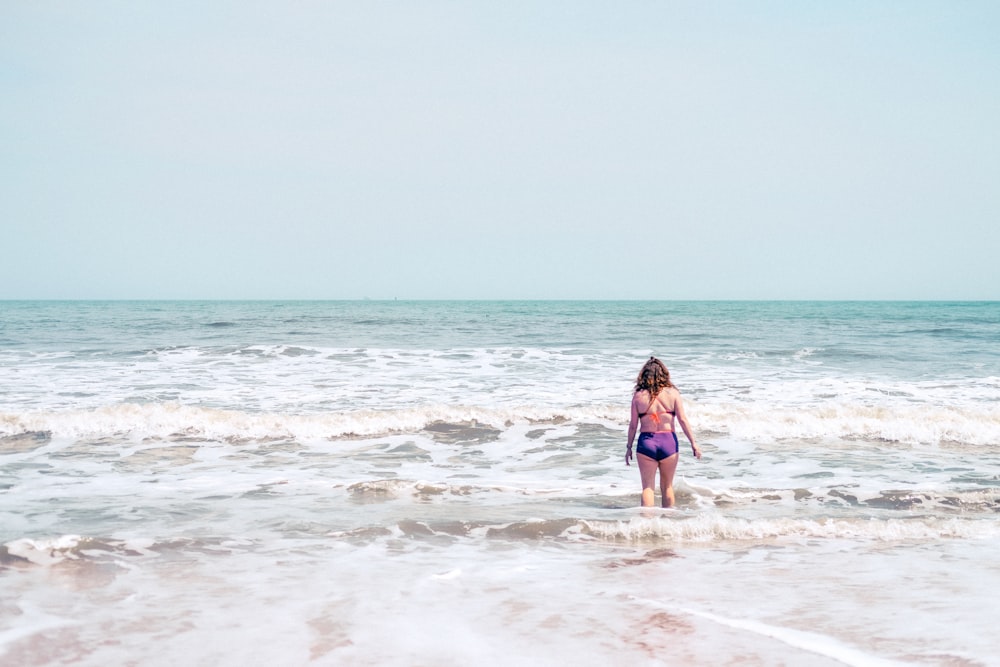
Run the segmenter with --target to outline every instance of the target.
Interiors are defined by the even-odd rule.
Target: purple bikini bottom
[[[639,436],[636,450],[638,454],[642,454],[658,461],[660,461],[678,453],[679,449],[679,445],[677,437],[675,433],[671,431],[666,431],[662,432],[642,432]]]

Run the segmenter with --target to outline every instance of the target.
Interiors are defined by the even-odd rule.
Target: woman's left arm
[[[683,401],[679,393],[678,393],[675,399],[675,413],[685,435],[688,439],[692,448],[692,452],[696,458],[700,459],[702,455],[700,448],[697,445],[693,436],[684,410]]]

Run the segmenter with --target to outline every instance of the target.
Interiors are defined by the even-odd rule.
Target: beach
[[[995,588],[1000,584],[1000,304],[994,302],[278,301],[232,302],[0,302],[0,662],[21,665],[552,665],[997,665]],[[637,370],[654,353],[669,366],[705,456],[697,462],[682,436],[675,509],[639,508],[639,469],[624,464],[629,402]]]

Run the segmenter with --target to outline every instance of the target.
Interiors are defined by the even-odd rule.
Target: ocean
[[[999,665],[1000,511],[1000,302],[48,302],[0,302],[0,663],[23,665],[956,665]],[[674,509],[640,508],[639,471],[624,464],[629,403],[636,374],[651,354],[667,363],[705,457],[695,461],[683,436]]]

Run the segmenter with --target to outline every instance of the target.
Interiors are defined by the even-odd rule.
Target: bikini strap
[[[676,405],[674,410],[666,410],[665,404],[661,403],[661,407],[665,408],[662,412],[656,413],[653,414],[670,414],[676,417]],[[650,402],[646,412],[639,415],[641,417],[650,412],[650,409],[655,401],[659,400],[659,393],[657,396],[652,398]]]
[[[647,393],[650,393],[651,397],[650,401],[645,412],[637,413],[638,417],[642,418],[649,414],[654,402],[656,401],[658,396],[652,396],[651,392],[647,389]]]

